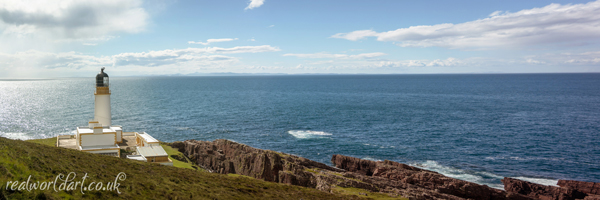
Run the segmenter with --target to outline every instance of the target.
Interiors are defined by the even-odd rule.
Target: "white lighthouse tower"
[[[94,94],[95,96],[95,110],[94,119],[104,126],[111,126],[111,106],[110,95],[111,95],[109,87],[109,77],[104,71],[104,66],[96,77],[96,90]]]

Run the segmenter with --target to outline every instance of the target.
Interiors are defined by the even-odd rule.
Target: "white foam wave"
[[[521,177],[511,177],[513,178],[521,180],[526,181],[543,185],[552,186],[557,186],[558,180],[549,179],[539,178]]]
[[[318,138],[322,138],[326,136],[330,136],[333,134],[321,131],[300,130],[299,130],[291,130],[287,132],[298,139]]]
[[[26,140],[35,139],[35,137],[26,133],[8,133],[0,132],[0,137],[3,137],[16,140]]]
[[[499,189],[503,189],[503,184],[491,183],[490,180],[500,180],[505,177],[488,172],[474,172],[468,171],[446,166],[441,165],[435,161],[428,160],[428,161],[421,163],[410,164],[414,166],[437,172],[449,177],[467,181],[490,186],[491,187]],[[553,186],[557,186],[558,180],[540,178],[522,177],[511,177],[513,178],[530,182],[544,185]]]
[[[487,156],[489,157],[485,157],[485,159],[490,160],[515,160],[520,161],[539,160],[546,160],[557,161],[561,161],[565,159],[563,158],[554,158],[536,157],[526,157],[510,156],[511,157],[505,156]]]
[[[487,172],[471,172],[464,170],[446,166],[441,165],[435,161],[427,160],[426,162],[420,163],[416,163],[410,164],[413,166],[437,172],[449,177],[467,181],[476,183],[490,186],[490,187],[499,189],[503,189],[504,185],[496,183],[491,183],[490,180],[497,179],[501,179],[505,177]]]
[[[367,160],[374,161],[381,161],[383,160],[373,158],[368,156],[361,159]]]

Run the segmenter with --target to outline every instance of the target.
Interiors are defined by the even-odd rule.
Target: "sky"
[[[291,74],[434,74],[461,73],[600,73],[600,1],[524,0],[460,0],[448,1],[370,0],[189,0],[108,0],[104,1],[58,0],[0,0],[0,78],[92,77],[102,66],[110,76],[201,75],[214,73]]]

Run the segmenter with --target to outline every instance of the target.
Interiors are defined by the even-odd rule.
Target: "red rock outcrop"
[[[504,187],[505,191],[510,192],[521,194],[534,198],[538,199],[559,200],[568,200],[581,199],[585,198],[585,194],[575,190],[571,189],[552,186],[541,185],[517,179],[505,177],[502,181],[504,183]]]
[[[274,182],[281,182],[280,178],[285,178],[282,180],[302,184],[307,186],[315,184],[308,181],[307,173],[304,173],[304,169],[317,168],[323,169],[335,172],[342,172],[343,170],[338,169],[304,158],[268,150],[263,150],[226,140],[221,139],[211,142],[190,140],[182,142],[175,142],[170,145],[175,148],[202,167],[211,171],[224,174],[231,173],[249,176],[256,178]]]
[[[600,195],[600,183],[588,182],[569,180],[559,180],[557,185],[561,186],[559,187],[567,188],[579,191],[583,193],[585,193],[589,195]]]
[[[551,199],[562,200],[577,199],[600,200],[598,183],[592,183],[573,181],[559,181],[560,187],[545,186],[515,179],[507,178],[501,181],[505,184],[505,191],[500,190],[477,184],[448,177],[435,172],[391,161],[372,161],[340,155],[333,155],[331,162],[338,168],[333,167],[301,157],[268,150],[263,150],[226,140],[202,141],[189,140],[182,142],[175,142],[170,145],[177,149],[198,165],[212,172],[225,174],[233,173],[270,181],[314,188],[328,192],[335,192],[337,187],[345,188],[350,187],[364,189],[373,192],[385,193],[393,197],[398,196],[408,197],[410,199],[449,199],[453,200],[476,199],[488,200],[513,199],[519,200],[534,199]]]
[[[393,197],[398,196],[408,197],[412,199],[442,199],[463,200],[464,198],[411,184],[376,176],[369,176],[374,173],[386,173],[382,168],[376,169],[371,161],[348,157],[335,157],[348,160],[349,168],[354,169],[360,173],[349,172],[300,157],[272,151],[253,148],[249,146],[225,140],[216,140],[212,142],[189,140],[182,142],[175,142],[170,145],[176,148],[198,165],[210,171],[218,173],[235,173],[270,181],[315,188],[323,191],[334,192],[336,187],[348,188],[347,187],[364,189],[373,192],[385,193]],[[420,169],[397,163],[389,165],[412,169],[416,171]]]
[[[506,191],[522,194],[531,197],[539,199],[560,200],[574,200],[578,199],[593,200],[600,200],[599,189],[600,183],[587,182],[567,180],[559,180],[558,185],[559,187],[542,185],[511,178],[505,178],[501,181],[504,183]]]
[[[332,158],[332,162],[337,167],[341,169],[344,169],[351,172],[358,173],[363,175],[372,176],[376,168],[376,164],[374,162],[353,157],[337,155],[333,155]]]
[[[428,190],[437,192],[462,198],[471,199],[493,200],[498,199],[529,199],[523,196],[514,194],[511,196],[504,191],[473,183],[448,177],[433,171],[426,170],[391,161],[371,161],[340,155],[333,155],[332,162],[336,167],[367,176],[380,177],[397,182],[414,186]]]

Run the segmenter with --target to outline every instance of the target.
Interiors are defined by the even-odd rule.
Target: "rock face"
[[[542,185],[511,178],[505,178],[501,181],[504,183],[506,191],[520,194],[537,199],[560,200],[568,200],[583,199],[587,200],[600,199],[600,183],[586,182],[567,180],[559,180],[558,183],[559,187]]]
[[[204,141],[189,140],[182,142],[175,142],[170,145],[177,149],[198,165],[212,172],[225,174],[232,173],[248,176],[269,181],[308,187],[328,192],[337,192],[341,189],[350,187],[363,189],[372,192],[385,193],[392,197],[402,196],[411,199],[449,199],[453,200],[474,199],[489,200],[520,199],[577,199],[600,200],[598,184],[573,181],[560,181],[561,188],[535,184],[515,179],[504,178],[505,191],[500,190],[477,184],[448,177],[438,173],[391,161],[371,161],[340,155],[333,155],[331,162],[337,167],[332,167],[324,164],[296,156],[268,150],[263,150],[226,140]]]
[[[349,187],[365,189],[371,192],[378,192],[385,193],[393,197],[402,196],[412,199],[451,199],[460,200],[469,198],[474,199],[509,199],[504,192],[485,186],[449,178],[437,173],[394,162],[376,162],[338,155],[334,155],[332,160],[339,169],[300,157],[273,151],[257,149],[249,146],[225,140],[216,140],[212,142],[189,140],[188,141],[171,143],[171,146],[177,149],[200,166],[210,171],[223,174],[232,173],[244,175],[269,181],[314,188],[328,192],[334,192],[337,187],[345,188]],[[520,198],[525,196],[515,195]]]
[[[225,174],[230,173],[244,175],[273,182],[278,182],[287,183],[309,187],[315,187],[317,183],[312,179],[311,174],[307,170],[313,168],[317,168],[335,172],[342,172],[343,170],[338,169],[304,158],[268,150],[257,149],[246,145],[220,139],[212,142],[190,140],[182,142],[175,142],[170,145],[177,149],[200,166],[210,171]]]
[[[444,176],[436,172],[426,170],[387,160],[375,162],[341,155],[333,155],[332,160],[333,164],[337,167],[343,169],[362,175],[374,177],[380,177],[385,179],[414,187],[423,188],[423,189],[460,198],[471,199],[493,200],[500,199],[529,199],[527,197],[515,194],[509,194],[504,191],[473,183]]]
[[[600,183],[587,182],[568,180],[559,180],[557,185],[561,186],[559,187],[567,188],[579,191],[583,193],[585,193],[589,195],[600,195]]]
[[[520,180],[506,177],[501,181],[504,183],[504,187],[507,192],[511,192],[525,195],[533,198],[540,199],[553,199],[560,200],[583,199],[585,196],[585,194],[571,189],[551,186],[542,185]]]

